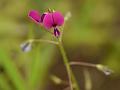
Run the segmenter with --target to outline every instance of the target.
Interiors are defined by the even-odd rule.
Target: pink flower
[[[60,26],[62,26],[64,23],[64,18],[60,12],[57,11],[49,13],[44,16],[43,24],[46,29],[50,29],[53,28],[54,30],[54,34],[57,38],[60,34],[60,32],[57,27]]]
[[[57,37],[61,36],[60,35],[60,30],[59,32],[58,27],[63,25],[64,23],[64,19],[63,15],[59,12],[57,11],[53,12],[49,12],[51,11],[45,13],[41,15],[40,15],[38,11],[34,10],[31,10],[28,15],[33,21],[34,19],[34,22],[39,23],[37,24],[42,23],[44,27],[48,30],[50,30],[52,27],[54,31],[54,35]]]
[[[44,18],[43,23],[46,29],[49,29],[53,27],[62,26],[64,22],[64,18],[61,13],[56,11],[56,12],[46,14]]]

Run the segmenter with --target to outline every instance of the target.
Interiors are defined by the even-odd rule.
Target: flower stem
[[[39,39],[30,39],[29,42],[43,42],[45,43],[56,44],[57,46],[58,42],[49,40]]]
[[[67,72],[69,80],[69,82],[71,90],[73,90],[74,87],[76,89],[74,90],[79,90],[79,87],[73,73],[69,64],[69,62],[65,52],[64,47],[63,48],[62,41],[61,43],[60,40],[58,45],[63,58],[64,63],[66,67]]]
[[[71,62],[68,64],[73,65],[77,65],[90,67],[96,68],[97,64],[88,63],[84,62]]]

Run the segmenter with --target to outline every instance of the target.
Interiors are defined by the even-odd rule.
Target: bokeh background
[[[104,75],[104,73],[92,68],[77,66],[72,66],[73,71],[75,75],[81,90],[120,90],[120,0],[0,0],[0,90],[69,90],[68,85],[62,83],[59,84],[54,82],[56,79],[53,75],[58,77],[63,80],[67,81],[67,75],[65,67],[60,53],[58,48],[54,45],[43,43],[33,43],[33,48],[30,52],[26,53],[22,52],[20,45],[22,43],[29,39],[33,38],[52,39],[51,35],[47,33],[44,29],[34,23],[29,19],[27,15],[30,9],[34,9],[38,10],[42,13],[50,8],[60,11],[65,15],[67,12],[71,12],[71,17],[66,23],[64,29],[63,40],[65,49],[67,54],[70,61],[80,61],[92,63],[97,64],[102,64],[107,66],[115,72],[109,76]],[[87,70],[87,73],[91,81],[92,89],[86,89],[85,84],[86,86],[85,77],[85,70]],[[50,79],[52,75],[52,80]]]

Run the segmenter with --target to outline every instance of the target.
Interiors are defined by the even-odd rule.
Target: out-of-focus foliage
[[[76,60],[80,61],[84,61],[94,63],[100,63],[108,66],[114,71],[113,75],[109,76],[105,76],[100,72],[96,70],[87,68],[91,77],[93,88],[92,86],[92,90],[119,90],[120,88],[119,84],[120,82],[120,42],[120,15],[119,11],[120,5],[120,0],[19,0],[21,1],[15,0],[0,0],[0,90],[26,90],[33,89],[33,90],[37,89],[39,90],[44,88],[47,90],[61,90],[67,87],[66,85],[60,86],[54,85],[50,80],[50,75],[54,74],[66,80],[66,72],[60,55],[57,47],[53,46],[49,44],[38,43],[34,43],[32,51],[27,53],[22,52],[20,48],[20,44],[27,40],[31,38],[37,38],[54,39],[50,35],[45,32],[41,27],[35,24],[30,20],[28,18],[27,14],[30,9],[35,9],[40,11],[41,13],[45,11],[50,8],[60,11],[65,15],[67,12],[71,12],[72,16],[65,24],[64,32],[63,36],[63,40],[66,51],[70,61]],[[84,76],[82,71],[84,67],[73,67],[74,72],[81,87],[84,90]]]

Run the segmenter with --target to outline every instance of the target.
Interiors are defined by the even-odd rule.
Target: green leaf
[[[31,63],[30,68],[30,70],[31,68],[30,73],[28,77],[28,81],[30,86],[31,86],[32,90],[35,90],[38,86],[39,83],[40,89],[44,90],[43,89],[46,82],[46,80],[50,66],[52,65],[53,61],[50,60],[51,57],[54,49],[53,50],[53,46],[48,46],[44,48],[45,47],[39,46],[35,49],[34,54],[32,57],[33,57],[32,61],[33,60]]]
[[[17,90],[26,90],[24,81],[21,76],[20,73],[17,68],[17,64],[16,66],[15,64],[10,58],[6,52],[1,49],[0,50],[0,61],[2,64],[3,68],[5,68],[6,72],[10,78],[13,84],[15,85],[16,89]]]
[[[0,88],[2,88],[2,90],[12,90],[6,79],[6,77],[2,74],[0,74]]]

